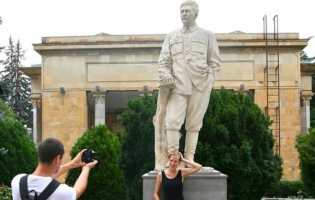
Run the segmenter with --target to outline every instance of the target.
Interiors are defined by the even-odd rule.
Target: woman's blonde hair
[[[179,161],[181,161],[181,153],[179,152],[176,152],[169,154],[168,158],[169,158],[174,155],[179,157]]]

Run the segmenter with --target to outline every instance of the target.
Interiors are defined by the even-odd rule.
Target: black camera
[[[86,163],[90,163],[93,162],[93,158],[96,154],[97,156],[97,152],[96,152],[92,150],[85,150],[87,151],[83,152],[82,159],[82,161]]]

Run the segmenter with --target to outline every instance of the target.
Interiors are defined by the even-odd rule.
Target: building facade
[[[112,132],[123,131],[120,121],[120,115],[127,108],[126,101],[140,96],[145,92],[151,94],[158,90],[158,67],[157,62],[165,35],[116,35],[101,34],[93,36],[56,37],[43,37],[41,44],[34,44],[34,49],[42,56],[42,63],[40,67],[21,68],[23,72],[30,76],[32,81],[32,89],[31,98],[33,103],[34,117],[34,140],[37,144],[43,139],[49,137],[55,137],[63,141],[65,145],[65,151],[69,152],[76,141],[89,127],[99,124],[106,124]],[[314,70],[314,65],[300,65],[300,51],[307,46],[309,39],[300,39],[298,33],[284,33],[279,35],[278,46],[276,41],[270,40],[268,46],[268,52],[279,52],[279,88],[278,92],[279,100],[279,106],[280,132],[275,134],[275,149],[282,157],[284,161],[284,171],[283,180],[299,180],[300,174],[298,153],[295,147],[295,138],[297,134],[306,133],[310,125],[310,113],[309,102],[312,97],[312,86],[311,75]],[[213,87],[215,89],[220,89],[223,85],[227,90],[246,93],[265,113],[268,102],[267,90],[273,91],[272,86],[268,85],[268,70],[266,70],[266,43],[262,34],[248,34],[237,31],[232,33],[224,34],[215,34],[219,46],[222,62],[222,69]],[[64,160],[70,160],[68,152]]]

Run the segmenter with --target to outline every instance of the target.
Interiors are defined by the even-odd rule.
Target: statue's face
[[[196,16],[193,10],[192,11],[192,6],[188,5],[184,5],[186,6],[182,6],[180,11],[181,13],[181,19],[183,23],[184,26],[187,27],[192,25],[195,24]]]

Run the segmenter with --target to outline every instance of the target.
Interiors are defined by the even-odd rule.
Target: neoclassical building
[[[94,36],[43,37],[41,44],[34,44],[34,50],[42,56],[42,65],[20,69],[32,79],[32,88],[31,99],[33,103],[34,117],[34,141],[37,145],[43,138],[55,137],[63,141],[66,152],[68,152],[79,137],[90,127],[99,124],[106,124],[112,132],[123,131],[120,121],[120,114],[127,109],[126,100],[141,96],[145,92],[151,94],[158,91],[158,67],[157,62],[165,35],[110,35],[102,33]],[[223,86],[232,92],[244,92],[274,121],[272,127],[275,139],[275,153],[280,153],[284,161],[284,171],[283,180],[298,180],[300,176],[298,153],[295,147],[295,138],[297,134],[305,134],[310,126],[310,111],[309,102],[312,97],[311,76],[315,69],[314,64],[300,64],[300,51],[307,46],[309,39],[300,39],[298,33],[281,33],[278,40],[274,40],[272,35],[268,35],[267,44],[262,33],[244,33],[237,31],[232,33],[222,34],[215,34],[218,42],[222,61],[222,70],[214,85],[214,89],[219,89]],[[66,154],[65,160],[69,160],[69,153]]]

